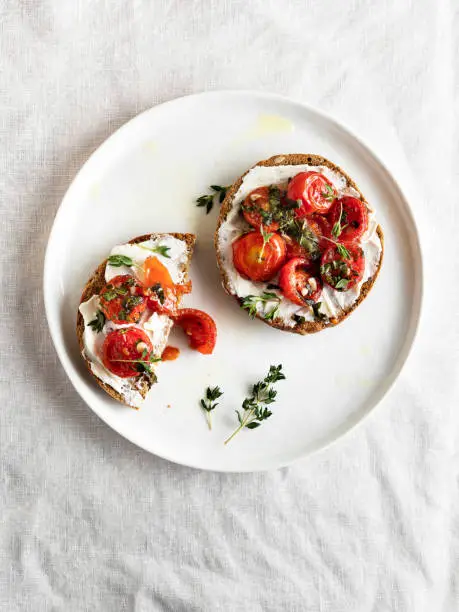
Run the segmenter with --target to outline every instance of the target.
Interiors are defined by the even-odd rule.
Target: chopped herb
[[[142,303],[143,303],[144,298],[142,296],[138,295],[132,295],[134,296],[129,296],[124,302],[124,307],[128,310],[130,311],[137,306]]]
[[[108,284],[107,287],[108,290],[101,294],[102,298],[107,301],[111,301],[116,298],[122,296],[126,295],[128,292],[126,288],[122,287],[113,287],[113,285]]]
[[[222,203],[230,186],[225,186],[211,185],[210,188],[215,193],[207,195],[203,195],[197,198],[196,203],[196,207],[206,207],[206,214],[209,214],[213,207],[215,199],[218,193],[218,199],[219,203]]]
[[[111,266],[116,267],[126,266],[131,267],[134,265],[133,259],[129,257],[124,255],[110,255],[108,258],[108,262]]]
[[[343,205],[341,201],[340,209],[340,213],[339,217],[337,221],[334,225],[332,229],[332,235],[337,239],[341,234],[344,229],[348,225],[342,225],[342,223],[345,223],[346,215],[344,210],[343,212]]]
[[[87,324],[89,326],[97,333],[101,332],[105,324],[106,318],[104,314],[101,310],[97,310],[95,319],[94,319]]]
[[[349,285],[349,280],[347,279],[342,278],[335,284],[334,288],[337,290],[346,290],[348,283]]]
[[[263,240],[263,244],[259,254],[258,257],[258,262],[264,261],[263,260],[263,256],[265,247],[273,235],[275,233],[270,233],[265,231],[263,225],[261,225],[260,228],[260,232],[262,236]]]
[[[156,376],[155,375],[151,367],[152,364],[161,361],[161,357],[155,357],[152,352],[148,358],[148,350],[144,349],[140,359],[113,359],[114,362],[131,363],[135,364],[135,368],[138,373],[144,374],[150,379]]]
[[[215,400],[221,397],[223,393],[218,386],[213,388],[209,387],[206,389],[205,398],[200,400],[200,404],[202,408],[206,413],[206,420],[210,431],[212,429],[211,416],[210,412],[215,409],[218,404]]]
[[[157,296],[160,303],[160,304],[164,304],[165,298],[164,290],[161,284],[159,283],[155,283],[151,288],[151,289]]]
[[[320,321],[324,321],[328,320],[328,318],[325,314],[320,312],[320,307],[321,309],[322,302],[311,302],[309,303],[312,309],[314,316],[315,319]]]
[[[271,301],[277,302],[273,309],[264,315],[265,320],[272,320],[278,313],[280,298],[277,294],[270,292],[264,292],[259,296],[249,295],[242,299],[241,306],[242,308],[248,311],[250,317],[253,318],[257,315],[257,305],[260,303],[265,303]]]
[[[322,196],[328,201],[332,203],[335,198],[335,193],[333,187],[330,185],[326,184],[325,186],[325,190],[326,191],[322,192]]]
[[[304,316],[293,314],[292,317],[293,320],[299,325],[303,324],[306,320]]]
[[[276,400],[277,392],[271,385],[286,378],[282,371],[282,365],[275,366],[271,365],[267,376],[261,381],[253,385],[251,396],[245,399],[242,404],[243,412],[236,410],[239,425],[231,435],[225,442],[227,445],[243,428],[254,429],[260,426],[262,421],[267,419],[273,414],[267,406],[271,404]]]
[[[343,244],[337,243],[336,246],[338,253],[345,259],[350,259],[350,254],[348,250]]]
[[[127,314],[126,310],[123,309],[119,311],[117,318],[122,321],[126,321],[127,319]]]
[[[169,251],[170,251],[170,247],[166,246],[162,246],[160,245],[152,248],[144,246],[145,245],[139,244],[138,245],[139,247],[145,250],[147,250],[154,253],[157,253],[166,258],[170,258]]]
[[[269,196],[268,194],[270,209],[274,210],[280,206],[281,202],[281,194],[280,190],[277,186],[273,185],[269,186]]]

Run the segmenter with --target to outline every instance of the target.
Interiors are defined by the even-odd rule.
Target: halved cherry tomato
[[[234,241],[232,245],[234,266],[241,275],[255,281],[267,281],[274,277],[281,267],[285,259],[286,253],[286,244],[282,237],[278,234],[273,234],[265,243],[263,236],[258,232],[254,231],[243,235]]]
[[[179,357],[180,351],[178,348],[171,346],[166,346],[161,356],[161,360],[164,362],[165,361],[170,361],[175,360]]]
[[[362,279],[365,266],[365,260],[363,250],[358,244],[347,243],[340,246],[347,250],[349,257],[345,256],[339,249],[338,245],[331,245],[322,255],[320,271],[323,281],[337,291],[346,291],[356,285]]]
[[[214,320],[206,313],[197,309],[185,308],[180,310],[174,318],[175,323],[181,327],[189,337],[189,343],[190,347],[204,354],[212,354],[216,343],[217,329]]]
[[[316,302],[319,299],[322,292],[322,282],[320,277],[311,275],[308,260],[301,257],[296,257],[288,261],[282,268],[279,274],[279,285],[285,297],[294,303],[303,306],[310,301]]]
[[[336,196],[335,190],[331,182],[321,173],[310,171],[312,172],[302,172],[293,177],[288,186],[287,193],[287,199],[294,201],[301,201],[301,207],[296,210],[296,216],[303,217],[314,212],[322,214],[326,214],[330,208]]]
[[[143,370],[143,362],[148,367],[150,355],[152,350],[152,345],[149,338],[140,328],[133,327],[114,330],[107,335],[102,346],[102,360],[105,367],[110,371],[116,375],[123,378],[138,376]]]
[[[271,209],[269,197],[269,187],[265,186],[256,189],[249,193],[244,202],[242,207],[243,215],[247,222],[255,228],[259,229],[262,224],[267,232],[274,232],[279,228],[279,224],[276,220],[266,224],[266,220],[260,211],[269,212]]]
[[[366,205],[359,199],[349,196],[343,196],[342,198],[335,200],[328,216],[330,221],[331,228],[339,223],[340,232],[334,235],[341,241],[346,242],[354,242],[360,239],[368,227],[368,211]]]
[[[142,293],[142,288],[132,275],[118,275],[110,280],[103,288],[100,293],[100,307],[107,319],[117,324],[130,323],[136,323],[139,319],[146,306],[146,300]]]

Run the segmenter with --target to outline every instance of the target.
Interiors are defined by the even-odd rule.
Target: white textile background
[[[459,434],[458,277],[459,57],[459,6],[455,0],[384,1],[164,0],[0,0],[0,259],[1,273],[0,328],[0,609],[7,611],[194,611],[447,612],[459,609],[459,533],[458,456]],[[107,136],[135,114],[160,102],[192,92],[227,88],[255,89],[280,93],[314,104],[345,121],[373,145],[408,190],[422,235],[426,267],[425,315],[415,349],[392,394],[364,425],[327,451],[294,466],[269,473],[226,475],[196,471],[167,463],[134,447],[100,422],[76,394],[60,366],[47,331],[42,300],[42,268],[45,245],[59,203],[77,169]]]

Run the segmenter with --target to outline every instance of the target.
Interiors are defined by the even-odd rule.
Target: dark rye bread
[[[125,401],[124,397],[109,385],[101,381],[91,370],[91,362],[84,356],[84,344],[83,340],[84,328],[84,322],[83,317],[78,310],[76,331],[81,353],[90,373],[97,382],[101,388],[113,398],[121,403],[136,409],[136,406],[131,406]],[[129,241],[130,245],[146,241],[152,238],[155,239],[165,235],[171,236],[180,240],[186,242],[188,258],[186,263],[182,265],[182,269],[185,273],[185,278],[188,279],[188,271],[196,239],[195,235],[186,233],[156,233],[139,236]],[[107,260],[106,258],[98,267],[85,286],[79,303],[87,301],[95,294],[99,294],[105,283],[105,271]],[[145,377],[141,377],[138,390],[144,399],[155,380],[152,381]]]
[[[225,290],[241,304],[242,299],[232,293],[227,272],[224,266],[218,239],[219,228],[226,219],[234,204],[234,198],[240,187],[244,177],[253,167],[261,166],[298,165],[307,164],[314,166],[325,166],[341,174],[347,181],[348,185],[358,192],[362,201],[368,204],[365,198],[353,180],[338,166],[324,157],[313,154],[281,154],[259,162],[246,171],[231,187],[228,191],[222,205],[216,229],[214,242],[217,254],[217,259]],[[298,323],[294,326],[287,326],[279,318],[268,322],[259,313],[255,316],[272,327],[282,330],[304,335],[318,332],[325,328],[337,325],[353,312],[366,297],[370,291],[379,273],[382,264],[384,248],[384,237],[381,227],[378,225],[376,230],[381,242],[382,249],[378,267],[374,275],[363,284],[359,296],[352,306],[340,313],[338,317],[323,321],[307,321],[303,323]]]

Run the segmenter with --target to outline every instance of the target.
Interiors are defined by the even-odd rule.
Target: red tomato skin
[[[131,275],[118,275],[110,280],[103,288],[99,294],[100,300],[100,307],[107,319],[117,324],[136,323],[146,308],[146,300],[144,299],[138,304],[128,308],[129,302],[129,298],[135,298],[137,301],[142,295],[142,287]],[[105,299],[104,295],[112,294],[117,289],[125,291],[125,295],[120,295],[109,300]],[[126,318],[118,318],[122,311],[124,311]]]
[[[351,196],[344,196],[336,200],[330,210],[328,217],[331,229],[336,224],[339,219],[342,205],[343,209],[342,226],[347,225],[338,237],[339,242],[358,242],[368,228],[369,219],[368,216],[368,210],[365,204],[360,200]]]
[[[358,243],[343,243],[343,246],[349,251],[350,259],[343,259],[337,250],[336,245],[332,245],[322,254],[321,263],[321,270],[324,265],[333,261],[343,261],[350,267],[352,276],[350,277],[345,289],[347,291],[359,283],[363,276],[365,265],[365,260],[363,251]],[[323,282],[335,290],[337,290],[327,279],[323,274],[321,274]]]
[[[269,194],[269,187],[265,186],[256,189],[249,193],[244,202],[242,211],[245,219],[252,227],[259,229],[262,224],[266,232],[276,232],[279,227],[279,223],[275,221],[266,225],[260,212],[257,212],[257,209],[262,209],[266,211],[270,211]]]
[[[205,354],[211,354],[215,348],[217,336],[217,327],[212,317],[203,311],[191,308],[185,308],[179,310],[174,318],[174,322],[183,329],[189,338],[189,346],[193,349]]]
[[[329,210],[333,202],[335,191],[332,184],[323,174],[312,171],[307,172],[302,172],[293,177],[289,183],[287,190],[287,199],[295,201],[301,200],[302,206],[296,210],[296,216],[303,217],[313,213],[326,214]]]
[[[297,305],[304,306],[308,303],[307,300],[317,302],[321,295],[322,291],[322,283],[320,277],[310,273],[310,266],[307,258],[296,257],[289,260],[280,270],[278,283],[285,297]],[[315,290],[310,289],[311,293],[304,296],[300,292],[302,288],[307,287],[309,279],[314,279],[316,286]]]
[[[263,246],[263,238],[260,233],[255,231],[244,234],[235,240],[232,245],[233,255],[233,262],[240,275],[251,280],[258,281],[266,281],[272,279],[277,273],[281,267],[285,259],[286,253],[286,244],[282,237],[278,234],[273,234],[267,243]]]
[[[129,360],[142,359],[142,354],[145,348],[148,352],[144,359],[148,359],[152,350],[152,345],[149,338],[143,330],[135,327],[114,330],[107,335],[102,346],[102,362],[107,369],[114,374],[122,378],[127,378],[139,376],[135,363],[127,361],[115,361],[118,359],[124,359]],[[140,342],[146,346],[141,346],[137,349]]]

